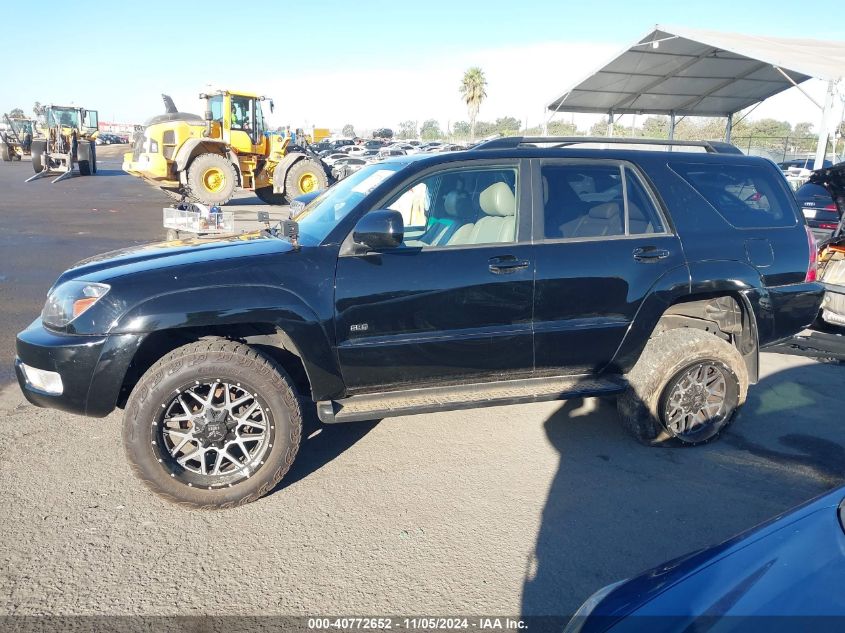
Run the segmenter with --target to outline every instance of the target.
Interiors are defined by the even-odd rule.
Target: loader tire
[[[91,176],[91,159],[90,161],[91,150],[90,145],[83,143],[79,143],[77,150],[77,163],[79,170],[80,176]]]
[[[286,197],[284,194],[274,193],[272,185],[255,189],[255,195],[266,204],[273,205],[284,205],[286,202]]]
[[[5,162],[9,162],[12,161],[12,154],[10,146],[4,142],[0,142],[0,159]]]
[[[31,158],[33,169],[36,174],[42,172],[45,168],[45,162],[43,156],[46,149],[46,142],[42,141],[34,141],[31,150]]]
[[[708,332],[687,328],[679,328],[666,331],[650,339],[635,366],[626,376],[630,387],[616,400],[620,420],[627,431],[642,443],[649,445],[697,445],[714,440],[727,428],[746,399],[749,380],[746,365],[738,351],[733,345]]]
[[[313,160],[306,158],[295,163],[288,171],[285,177],[285,192],[284,196],[289,204],[295,198],[301,195],[328,188],[328,179],[322,165]]]
[[[234,167],[228,158],[218,154],[208,153],[199,156],[193,161],[188,169],[187,184],[191,198],[207,206],[216,205],[224,205],[233,197],[237,183],[237,175]]]

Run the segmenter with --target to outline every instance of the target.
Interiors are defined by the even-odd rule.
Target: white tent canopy
[[[672,117],[688,115],[728,117],[727,137],[730,135],[730,118],[733,114],[811,78],[828,81],[828,93],[824,104],[816,104],[823,112],[820,136],[821,159],[817,156],[819,167],[825,152],[837,85],[842,84],[845,77],[845,42],[753,36],[657,25],[654,30],[548,105],[548,109],[554,111],[605,113],[611,117],[621,114],[664,114]]]

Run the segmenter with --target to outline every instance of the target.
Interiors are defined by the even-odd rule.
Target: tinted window
[[[689,184],[732,225],[739,228],[771,228],[792,226],[796,225],[796,217],[784,183],[778,181],[779,173],[758,165],[724,164],[694,164],[673,162],[669,166]]]
[[[545,237],[551,239],[625,236],[628,225],[628,234],[641,234],[663,232],[663,225],[643,185],[630,170],[623,170],[619,165],[577,164],[544,164],[541,169],[543,188]],[[628,199],[626,203],[622,181],[624,172]],[[626,224],[626,206],[629,214]]]

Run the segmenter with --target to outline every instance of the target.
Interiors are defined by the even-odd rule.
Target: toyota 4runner
[[[124,408],[124,446],[134,472],[158,495],[190,507],[220,508],[252,501],[274,488],[289,469],[301,442],[302,406],[314,406],[325,424],[428,412],[586,396],[617,397],[620,421],[635,438],[649,444],[698,444],[715,438],[731,422],[757,377],[759,348],[790,337],[816,318],[824,290],[816,281],[816,248],[788,185],[774,164],[719,143],[643,141],[651,150],[608,139],[500,138],[466,152],[408,156],[370,165],[322,193],[282,228],[221,238],[158,243],[90,258],[62,274],[50,291],[42,315],[17,337],[16,373],[23,392],[33,404],[96,417]]]

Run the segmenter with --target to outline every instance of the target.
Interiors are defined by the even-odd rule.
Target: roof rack
[[[655,145],[677,147],[701,147],[710,153],[733,154],[742,154],[741,150],[729,143],[720,141],[707,141],[675,140],[644,138],[596,137],[586,137],[570,136],[566,137],[544,136],[528,137],[513,136],[499,138],[483,142],[472,149],[476,150],[513,149],[525,146],[530,147],[540,144],[552,144],[557,148],[565,147],[578,144],[607,144],[630,145]]]

